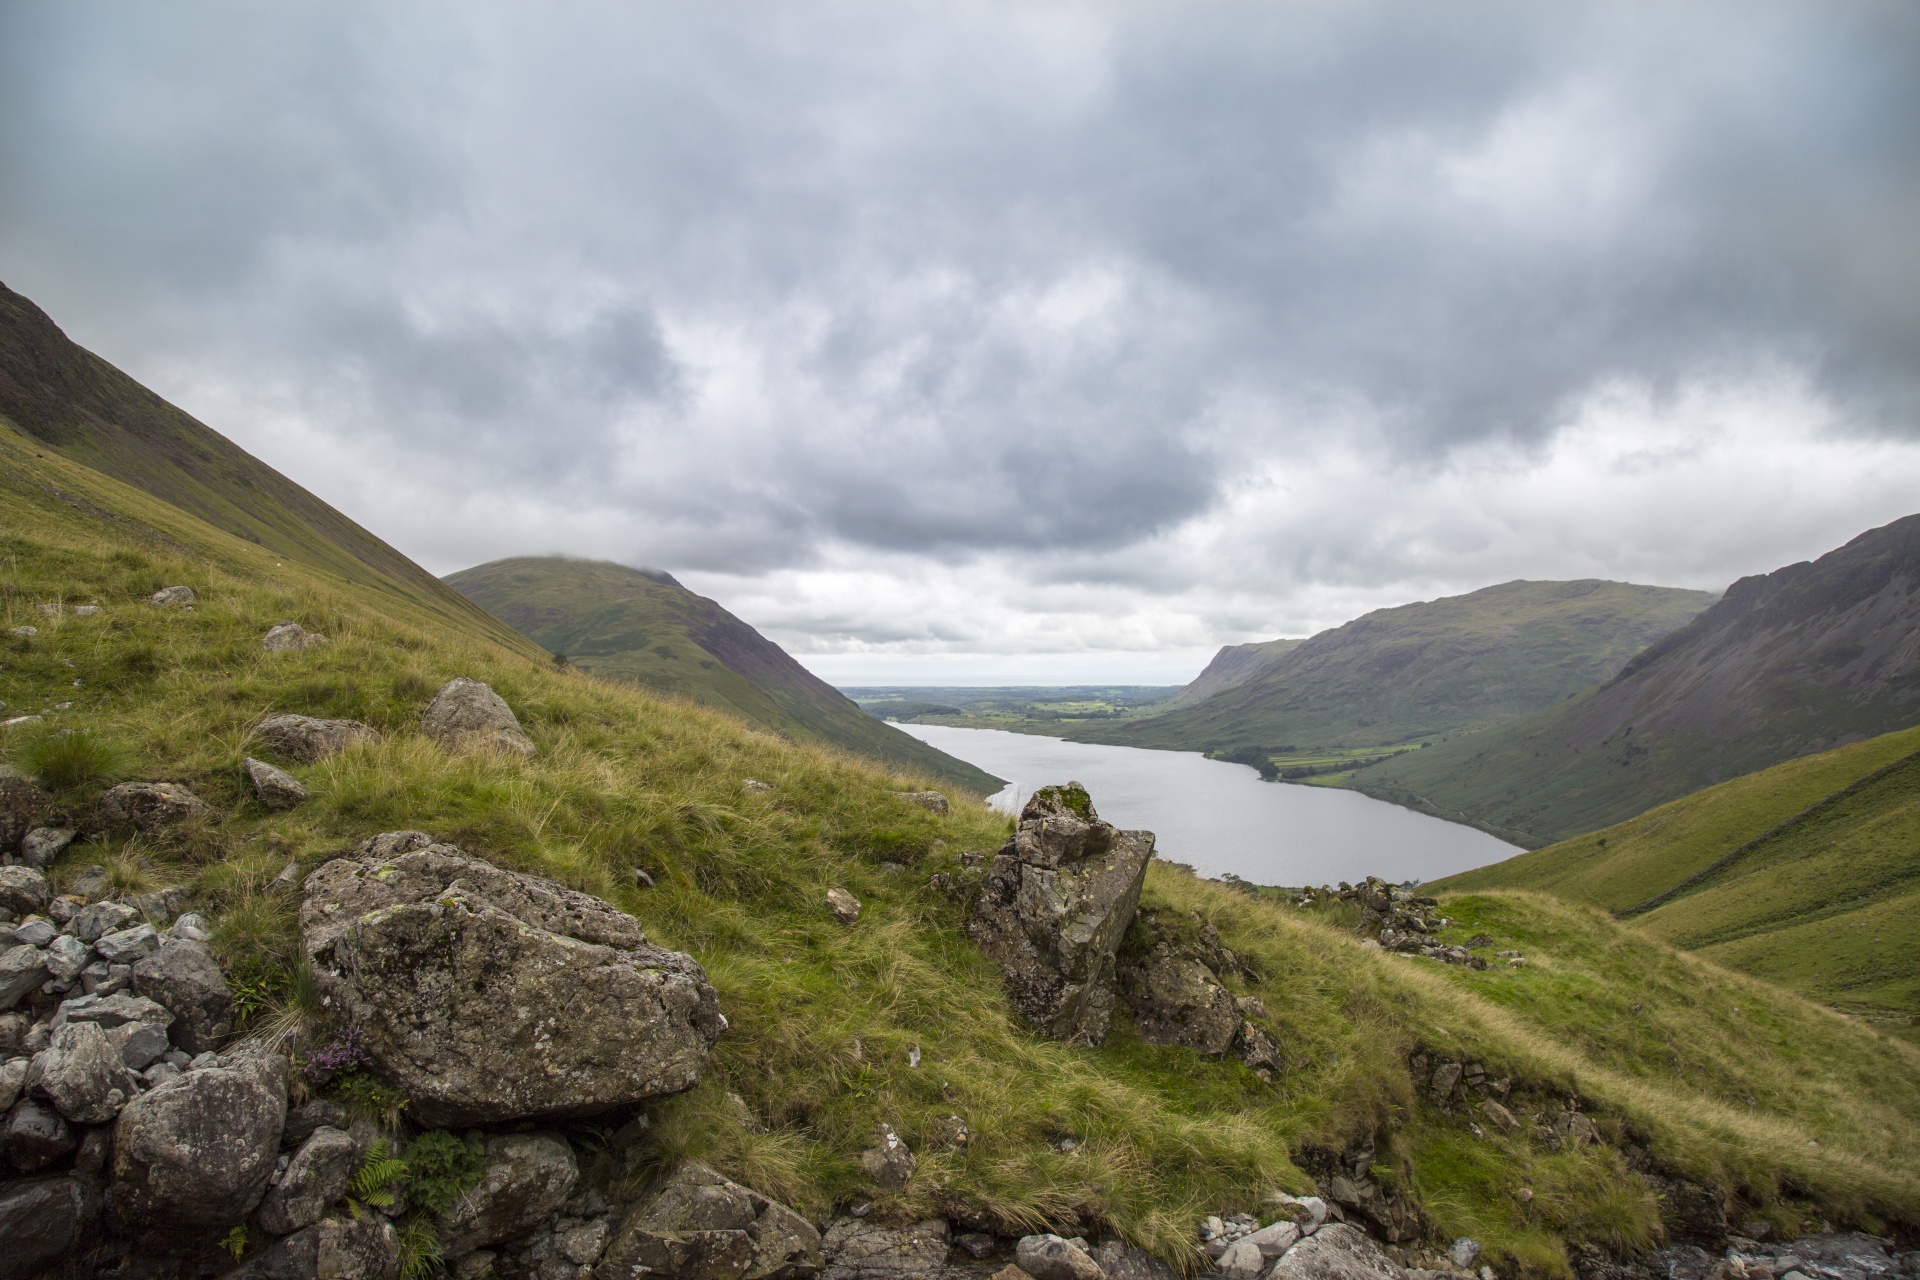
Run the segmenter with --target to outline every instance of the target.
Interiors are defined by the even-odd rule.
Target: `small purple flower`
[[[322,1085],[339,1073],[370,1065],[370,1060],[361,1043],[358,1028],[347,1027],[328,1044],[310,1055],[302,1065],[301,1071],[313,1085]]]

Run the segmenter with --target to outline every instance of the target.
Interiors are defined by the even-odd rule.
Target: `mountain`
[[[1198,676],[1160,706],[1161,712],[1201,702],[1214,695],[1243,684],[1304,643],[1301,638],[1282,638],[1269,641],[1223,646]]]
[[[1511,582],[1459,596],[1383,609],[1300,642],[1270,642],[1292,647],[1229,658],[1227,673],[1258,663],[1242,680],[1175,709],[1106,728],[1092,726],[1073,734],[1080,740],[1159,748],[1242,751],[1286,744],[1319,748],[1384,746],[1499,723],[1546,707],[1617,672],[1650,642],[1688,621],[1714,598],[1698,591],[1588,580],[1569,582]]]
[[[1691,791],[1795,757],[1920,723],[1920,516],[1911,516],[1861,535],[1823,557],[1738,581],[1713,606],[1630,662],[1608,683],[1534,716],[1399,757],[1357,774],[1352,785],[1371,794],[1477,824],[1520,844],[1540,845],[1606,826]]]
[[[731,710],[756,724],[804,740],[827,743],[904,769],[926,773],[978,794],[993,794],[1005,783],[874,718],[717,603],[685,589],[669,575],[605,562],[556,557],[515,557],[450,574],[444,581],[544,648],[597,675],[627,680]]]
[[[1611,827],[1433,883],[1429,893],[1528,888],[1605,908],[1664,940],[1851,1012],[1920,1026],[1920,728],[1911,728],[1790,761],[1696,792]]]

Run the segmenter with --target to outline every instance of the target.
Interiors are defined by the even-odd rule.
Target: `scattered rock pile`
[[[1490,962],[1473,951],[1493,946],[1493,939],[1478,935],[1465,945],[1448,945],[1433,936],[1453,923],[1438,913],[1438,899],[1419,894],[1413,884],[1392,885],[1377,877],[1368,877],[1360,886],[1342,882],[1337,889],[1325,886],[1304,891],[1293,900],[1296,906],[1311,906],[1315,901],[1338,900],[1357,904],[1361,913],[1358,931],[1386,950],[1423,957],[1448,964],[1483,970],[1490,968]],[[1511,969],[1524,966],[1524,958],[1517,950],[1498,953]]]

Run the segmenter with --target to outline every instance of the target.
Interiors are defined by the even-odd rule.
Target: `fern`
[[[391,1207],[397,1200],[396,1188],[406,1180],[408,1173],[407,1163],[390,1155],[385,1139],[377,1139],[370,1145],[366,1158],[349,1183],[348,1194],[351,1199],[361,1201],[378,1208]]]
[[[406,1149],[405,1158],[409,1173],[410,1203],[426,1212],[438,1215],[449,1211],[469,1189],[480,1181],[485,1171],[484,1147],[479,1133],[469,1133],[463,1138],[442,1129],[420,1134]]]

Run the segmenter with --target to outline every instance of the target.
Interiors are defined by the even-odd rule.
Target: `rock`
[[[1302,1237],[1300,1225],[1290,1220],[1283,1219],[1251,1233],[1243,1239],[1258,1249],[1263,1258],[1270,1259],[1282,1256]]]
[[[131,907],[119,902],[101,902],[90,904],[77,910],[68,924],[68,931],[81,942],[90,947],[105,935],[133,926],[139,920],[139,913]]]
[[[294,808],[309,799],[309,793],[303,785],[289,774],[271,765],[252,757],[246,757],[242,766],[260,802],[269,809],[282,811]]]
[[[1016,835],[992,860],[967,928],[973,938],[1002,968],[1010,1002],[1037,1032],[1071,1042],[1098,1043],[1107,1034],[1114,995],[1115,953],[1133,918],[1154,841],[1150,832],[1121,832],[1099,819],[1084,789],[1073,783],[1038,790],[1023,809]]]
[[[939,816],[947,816],[951,810],[948,801],[943,793],[936,791],[905,792],[897,791],[889,793],[894,797],[919,806]]]
[[[108,1039],[129,1071],[141,1072],[163,1057],[170,1048],[166,1028],[154,1023],[131,1023],[107,1032]]]
[[[266,718],[256,725],[251,736],[262,743],[270,753],[298,763],[311,763],[337,754],[356,742],[378,741],[377,731],[358,721],[338,719],[317,719],[291,714],[282,714]]]
[[[44,949],[57,935],[57,931],[49,920],[39,916],[31,916],[13,929],[12,944],[31,946]]]
[[[1229,1245],[1216,1261],[1216,1271],[1230,1280],[1257,1280],[1268,1264],[1269,1259],[1249,1237],[1240,1238]]]
[[[1516,1132],[1520,1127],[1520,1122],[1506,1107],[1492,1098],[1481,1100],[1480,1108],[1494,1124],[1504,1132],[1509,1133]]]
[[[86,1129],[81,1135],[74,1159],[76,1171],[97,1176],[106,1168],[111,1153],[111,1129],[106,1126]]]
[[[39,820],[50,805],[50,797],[33,782],[12,770],[10,766],[0,765],[0,858],[13,854],[21,848],[23,838],[39,825]]]
[[[27,831],[20,844],[20,856],[24,865],[42,870],[51,866],[73,841],[75,833],[71,829],[51,827],[36,827]]]
[[[884,1123],[878,1126],[875,1145],[861,1153],[860,1162],[867,1175],[882,1187],[895,1190],[905,1187],[914,1174],[917,1162],[910,1148],[891,1126]]]
[[[282,1149],[296,1148],[315,1132],[324,1127],[344,1130],[348,1124],[348,1114],[342,1105],[330,1100],[317,1098],[290,1108],[281,1137]]]
[[[939,1276],[943,1271],[949,1244],[950,1229],[946,1220],[926,1219],[901,1227],[893,1227],[854,1217],[840,1217],[829,1224],[821,1243],[826,1280],[854,1280],[861,1277],[914,1277]]]
[[[270,1187],[255,1213],[260,1226],[273,1235],[288,1235],[319,1220],[344,1193],[357,1164],[356,1143],[348,1133],[337,1127],[317,1127],[297,1149],[277,1182]]]
[[[56,982],[69,982],[80,974],[91,961],[91,953],[85,943],[73,935],[63,934],[51,939],[46,948],[46,964],[49,975]]]
[[[286,622],[274,626],[265,634],[260,647],[266,652],[273,653],[296,652],[320,647],[328,644],[328,638],[322,634],[309,632],[295,622]]]
[[[94,1125],[110,1123],[137,1094],[137,1084],[115,1044],[97,1023],[77,1022],[55,1029],[49,1048],[41,1058],[37,1089],[69,1122]]]
[[[861,902],[850,893],[841,887],[833,887],[828,890],[825,901],[831,915],[842,925],[851,925],[857,922],[861,911]]]
[[[69,1176],[51,1176],[0,1184],[0,1280],[23,1280],[65,1260],[76,1259],[96,1238],[102,1207],[100,1192],[92,1179]]]
[[[994,1236],[981,1232],[970,1231],[954,1236],[952,1242],[954,1247],[958,1248],[977,1261],[986,1259],[999,1250],[999,1242]]]
[[[494,749],[532,755],[535,748],[509,706],[484,682],[459,677],[443,686],[422,716],[421,728],[424,733],[450,747]]]
[[[158,1003],[173,1014],[172,1041],[190,1055],[215,1049],[233,1028],[234,1012],[230,989],[218,964],[199,945],[182,939],[163,943],[155,954],[142,957],[132,968],[132,986],[136,994]]]
[[[150,598],[150,604],[161,607],[176,607],[191,606],[197,602],[197,598],[190,587],[179,585],[164,588],[154,593]]]
[[[96,605],[82,605],[74,607],[73,612],[76,617],[90,617],[100,615],[103,611],[101,607]]]
[[[15,1057],[0,1063],[0,1114],[9,1111],[23,1093],[30,1063],[27,1057]]]
[[[438,1221],[444,1256],[455,1259],[483,1246],[521,1236],[545,1220],[569,1198],[578,1179],[578,1168],[569,1145],[558,1136],[542,1132],[491,1137],[485,1142],[485,1172],[480,1182]]]
[[[555,1234],[555,1249],[561,1256],[578,1266],[591,1266],[603,1256],[610,1234],[610,1225],[606,1219],[601,1218]]]
[[[772,785],[763,781],[752,778],[745,778],[743,782],[743,789],[749,793],[770,793],[773,789]]]
[[[1330,1210],[1326,1201],[1318,1196],[1301,1197],[1297,1198],[1283,1194],[1272,1197],[1281,1208],[1302,1230],[1302,1234],[1311,1234],[1327,1220]]]
[[[638,923],[602,900],[468,857],[452,845],[435,845],[385,861],[342,858],[324,864],[306,879],[299,923],[321,995],[346,1023],[359,1027],[377,1077],[409,1095],[412,1113],[423,1126],[456,1126],[597,1113],[680,1092],[700,1080],[725,1022],[704,972],[690,957],[647,943]]]
[[[30,945],[17,945],[0,954],[0,1010],[11,1009],[23,998],[40,988],[49,978],[46,952]]]
[[[225,1280],[392,1280],[400,1274],[400,1242],[394,1226],[383,1214],[364,1212],[356,1218],[331,1219],[315,1223],[282,1240],[242,1266],[226,1274]]]
[[[1270,1075],[1283,1069],[1284,1061],[1279,1048],[1265,1030],[1252,1021],[1246,1021],[1241,1024],[1235,1043],[1236,1051],[1244,1064],[1252,1070]]]
[[[190,912],[175,920],[169,932],[168,941],[183,941],[201,943],[209,942],[212,937],[211,925],[203,916],[196,912]]]
[[[182,784],[168,782],[133,782],[119,784],[109,789],[101,798],[97,809],[96,822],[100,830],[107,833],[151,832],[209,812],[209,807]]]
[[[1085,1250],[1063,1238],[1053,1234],[1034,1234],[1021,1238],[1016,1247],[1016,1262],[1020,1269],[1037,1280],[1105,1280],[1100,1267]]]
[[[159,932],[151,925],[145,923],[101,936],[94,944],[93,951],[110,964],[120,963],[135,964],[140,959],[157,953],[160,948]]]
[[[22,1172],[30,1173],[65,1156],[76,1148],[77,1139],[68,1123],[57,1111],[32,1098],[24,1098],[16,1104],[8,1118],[5,1131],[5,1148],[14,1166]]]
[[[605,1250],[595,1274],[649,1274],[693,1280],[802,1280],[815,1274],[823,1263],[819,1233],[794,1211],[697,1163],[683,1164],[659,1191],[629,1212]]]
[[[1267,1280],[1402,1280],[1401,1272],[1365,1234],[1350,1225],[1335,1223],[1323,1227],[1296,1245],[1272,1265]]]
[[[1454,1240],[1448,1249],[1448,1255],[1455,1268],[1465,1271],[1473,1268],[1481,1254],[1481,1245],[1476,1241],[1467,1237],[1459,1237]]]
[[[1430,1081],[1430,1094],[1436,1102],[1444,1103],[1451,1097],[1459,1083],[1463,1072],[1462,1064],[1451,1061],[1443,1061],[1436,1066]]]
[[[20,639],[32,639],[40,633],[35,626],[22,624],[9,627],[9,634]]]
[[[1218,983],[1215,973],[1193,956],[1185,954],[1163,940],[1146,953],[1124,959],[1119,968],[1119,980],[1141,1040],[1154,1044],[1187,1046],[1214,1057],[1225,1053],[1233,1044],[1243,1024],[1233,995]]]
[[[191,895],[191,887],[182,885],[156,891],[134,895],[127,899],[128,903],[157,926],[165,924]]]
[[[1095,1250],[1092,1256],[1108,1280],[1180,1280],[1179,1275],[1167,1264],[1145,1251],[1117,1240],[1110,1240]]]
[[[170,1011],[153,999],[113,992],[108,995],[86,995],[67,1000],[60,1005],[51,1021],[51,1028],[56,1031],[70,1024],[88,1022],[98,1025],[104,1030],[110,1030],[132,1023],[156,1023],[164,1028],[170,1026],[174,1019]]]
[[[261,1200],[274,1169],[286,1113],[285,1060],[277,1055],[235,1053],[169,1080],[136,1099],[123,1110],[115,1127],[111,1211],[123,1231],[144,1238],[189,1236],[242,1221]]]
[[[46,908],[52,895],[47,877],[37,868],[25,866],[0,866],[0,908],[18,918],[40,912]]]

